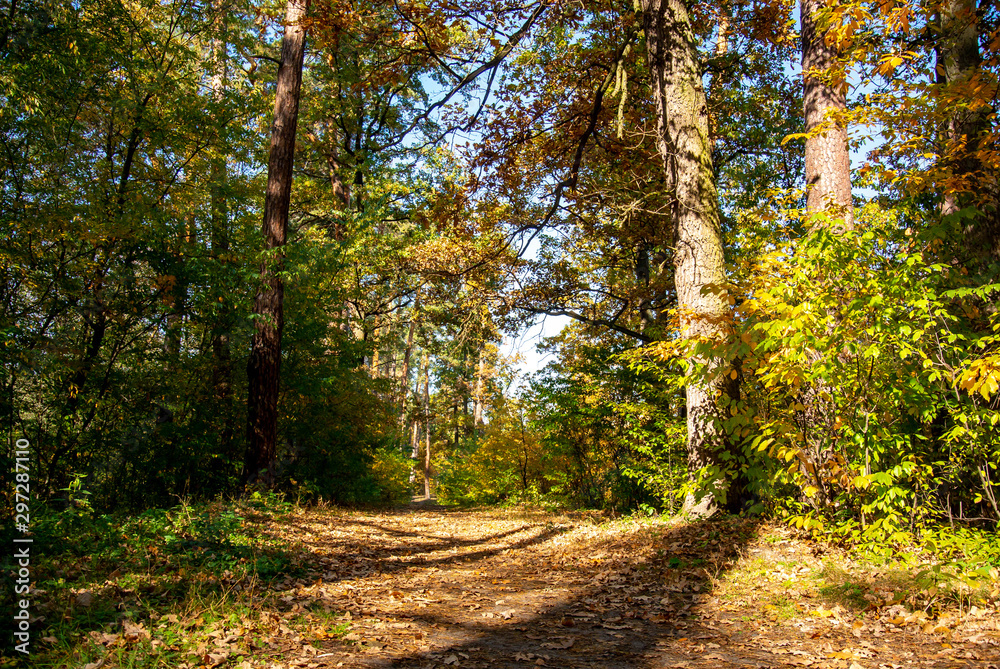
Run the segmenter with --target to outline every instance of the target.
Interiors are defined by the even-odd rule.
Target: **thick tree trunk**
[[[643,0],[643,16],[658,124],[658,146],[663,159],[667,186],[673,193],[672,215],[675,282],[683,337],[712,342],[729,336],[727,297],[719,291],[702,290],[711,285],[722,286],[725,278],[719,207],[711,156],[707,106],[694,35],[686,8],[682,0]],[[720,396],[733,390],[723,361],[695,354],[688,360],[691,367],[703,369],[706,373],[693,375],[687,387],[687,450],[689,471],[693,474],[706,466],[722,464],[720,456],[727,446],[726,439],[717,426],[715,418],[720,414]],[[707,482],[706,493],[700,496],[690,495],[685,502],[685,512],[695,516],[707,516],[715,512],[722,497],[739,498],[740,491],[730,489],[730,482],[719,476]]]
[[[263,233],[268,254],[261,266],[261,287],[256,296],[254,308],[255,327],[248,367],[249,396],[248,401],[248,440],[244,471],[244,482],[254,481],[262,471],[265,484],[270,486],[274,482],[277,433],[277,409],[280,377],[281,341],[283,326],[283,283],[279,275],[282,265],[282,247],[286,244],[295,141],[304,54],[305,33],[301,23],[306,11],[306,0],[288,0],[277,81],[263,225]]]
[[[837,65],[837,52],[825,42],[826,31],[817,25],[817,12],[823,7],[823,0],[801,0],[802,58],[805,127],[808,134],[819,130],[818,134],[807,138],[805,145],[805,165],[808,194],[807,206],[810,213],[826,212],[831,218],[844,220],[836,231],[843,232],[854,229],[854,216],[851,189],[849,149],[847,130],[836,119],[836,114],[846,109],[846,87],[830,80],[830,71]]]
[[[816,134],[807,138],[805,145],[805,166],[807,189],[807,208],[810,215],[827,214],[830,222],[822,222],[814,217],[811,224],[812,229],[828,226],[837,234],[854,230],[854,217],[847,129],[835,117],[846,109],[846,86],[832,79],[832,72],[837,66],[838,52],[826,42],[827,30],[821,27],[818,13],[824,5],[823,0],[801,0],[800,11],[801,17],[804,119],[807,132]],[[797,417],[806,440],[803,450],[806,459],[801,466],[802,476],[819,489],[818,493],[806,499],[817,508],[826,503],[826,484],[820,475],[831,435],[836,406],[832,399],[838,391],[824,379],[818,378],[802,389],[798,397],[804,408]],[[808,354],[813,364],[820,361],[823,353],[811,350]],[[839,320],[838,310],[832,310],[830,315]]]

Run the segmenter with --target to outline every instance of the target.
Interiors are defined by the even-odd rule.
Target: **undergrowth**
[[[224,651],[227,660],[239,659],[240,651],[231,644],[224,649],[217,641],[228,637],[247,653],[255,646],[263,612],[273,608],[273,590],[305,574],[301,552],[268,527],[271,520],[295,510],[278,496],[257,494],[244,501],[191,504],[185,501],[170,509],[151,509],[134,516],[94,514],[88,507],[70,506],[65,510],[38,509],[33,527],[30,655],[25,657],[6,647],[0,665],[9,666],[27,662],[33,667],[60,667],[65,666],[176,667],[188,662],[212,665]]]

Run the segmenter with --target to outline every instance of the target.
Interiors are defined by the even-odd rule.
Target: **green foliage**
[[[388,505],[400,505],[409,502],[413,493],[409,478],[411,471],[411,461],[396,448],[382,448],[375,452],[371,467],[372,477],[379,490],[379,501]]]
[[[548,459],[547,477],[553,482],[552,491],[563,496],[570,505],[594,508],[631,509],[643,504],[674,510],[679,487],[686,477],[686,452],[684,448],[684,419],[680,417],[677,378],[661,379],[648,365],[634,364],[635,356],[621,356],[620,346],[606,347],[589,345],[571,331],[560,336],[560,358],[535,379],[527,399],[537,406],[531,425]]]
[[[35,513],[34,540],[46,557],[86,558],[103,564],[116,565],[123,570],[138,566],[145,556],[162,554],[178,566],[201,570],[220,576],[227,571],[242,578],[253,577],[265,580],[290,568],[289,558],[275,548],[274,540],[245,529],[249,514],[287,512],[291,508],[275,495],[256,495],[249,499],[247,506],[216,502],[195,504],[184,503],[169,509],[148,509],[134,516],[108,515],[90,512],[82,513],[73,506],[59,511],[43,506]]]
[[[538,504],[554,502],[558,487],[553,479],[552,455],[543,450],[529,422],[531,418],[526,403],[511,399],[496,404],[489,424],[479,439],[468,447],[468,452],[454,454],[439,464],[438,495],[443,502],[467,505],[502,504]]]
[[[260,43],[270,9],[243,4],[118,3],[94,0],[70,7],[28,2],[5,9],[0,89],[8,103],[0,111],[0,129],[6,149],[0,157],[0,237],[0,418],[13,434],[31,441],[32,495],[82,505],[72,485],[90,491],[89,504],[98,511],[167,505],[179,494],[205,499],[239,491],[245,449],[247,352],[253,328],[250,315],[261,260],[274,261],[274,252],[259,253],[264,169],[261,138],[272,103],[255,72],[274,45]],[[405,92],[356,89],[344,96],[343,79],[371,81],[378,47],[344,39],[342,57],[354,70],[317,64],[307,79],[290,239],[283,275],[287,290],[279,446],[283,488],[344,502],[365,503],[400,499],[399,486],[372,473],[373,454],[399,439],[394,428],[398,389],[386,370],[366,368],[375,351],[394,355],[408,294],[415,286],[416,249],[439,233],[413,221],[413,208],[432,208],[436,199],[419,189],[456,181],[454,165],[432,154],[421,170],[399,163],[399,153],[383,149],[401,140],[400,131],[424,96],[417,80]],[[350,155],[339,166],[344,182],[355,185],[350,207],[330,192],[329,151]],[[364,146],[343,142],[364,127]],[[397,321],[379,331],[379,317]]]
[[[150,667],[182,664],[217,627],[245,628],[250,646],[261,641],[254,628],[260,621],[262,603],[276,583],[302,577],[309,566],[287,540],[268,530],[274,521],[293,509],[275,494],[256,494],[245,502],[182,503],[169,509],[149,509],[137,515],[82,513],[71,508],[58,510],[38,505],[32,554],[33,585],[43,595],[32,599],[32,613],[40,616],[32,622],[31,666],[82,666],[87,663],[112,661],[123,666]],[[111,638],[122,633],[117,644],[100,643],[104,634]],[[129,635],[129,625],[145,631]]]
[[[997,456],[994,425],[997,413],[985,398],[969,392],[979,380],[966,373],[984,359],[977,351],[991,349],[993,333],[983,334],[982,319],[973,303],[959,301],[954,286],[965,277],[948,263],[935,262],[902,221],[913,214],[904,209],[885,210],[873,202],[858,212],[857,234],[836,236],[824,226],[807,235],[776,244],[753,268],[735,316],[740,337],[728,355],[741,358],[745,403],[726,427],[754,459],[769,506],[789,516],[796,526],[818,531],[831,522],[836,533],[852,540],[889,546],[907,541],[913,529],[941,523],[961,501],[965,516],[991,516],[992,468]]]
[[[474,120],[447,106],[425,116],[431,80],[439,87],[494,47],[484,33],[434,7],[426,24],[401,28],[396,6],[354,7],[337,21],[321,6],[311,27],[317,50],[305,77],[289,238],[281,274],[286,293],[278,446],[279,491],[348,504],[401,504],[410,494],[410,445],[431,443],[432,476],[443,501],[473,504],[542,503],[617,509],[675,510],[683,495],[720,480],[747,482],[757,504],[804,529],[888,550],[928,536],[947,554],[1000,520],[1000,322],[996,265],[958,241],[996,214],[961,169],[961,147],[933,147],[949,114],[967,104],[961,86],[900,79],[844,116],[886,129],[886,144],[858,176],[877,196],[859,208],[853,234],[835,236],[829,217],[802,217],[801,147],[780,140],[801,130],[799,84],[781,64],[794,50],[783,12],[728,23],[728,50],[704,55],[730,283],[709,288],[729,296],[734,310],[718,341],[682,342],[672,261],[677,253],[651,118],[652,94],[641,49],[619,41],[635,17],[600,5],[545,14],[489,82],[497,88]],[[240,491],[251,307],[262,263],[276,260],[259,235],[270,91],[255,74],[275,45],[261,42],[269,7],[88,0],[75,5],[12,3],[4,20],[0,173],[0,421],[31,442],[32,493],[47,501],[41,532],[77,532],[96,543],[107,510],[164,506],[179,494],[205,500]],[[518,400],[502,396],[504,368],[493,345],[518,324],[516,312],[573,314],[581,321],[551,342],[559,357]],[[740,397],[720,397],[716,427],[728,438],[712,470],[687,472],[684,385],[737,381]],[[226,547],[239,532],[233,517],[196,518],[183,510],[175,518],[145,518],[171,548],[188,543]],[[475,148],[433,142],[444,124],[467,122],[481,137]],[[995,87],[996,54],[988,54],[969,106],[985,108]],[[695,30],[705,46],[726,36],[696,2]],[[986,183],[997,166],[987,140],[975,156]],[[877,74],[890,75],[905,59],[872,52]],[[913,68],[930,64],[930,51],[906,56]],[[521,22],[498,8],[497,26]],[[687,367],[692,353],[710,364]]]

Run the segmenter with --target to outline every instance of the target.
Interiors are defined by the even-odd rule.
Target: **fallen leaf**
[[[543,643],[542,646],[543,648],[552,649],[567,649],[573,646],[575,642],[575,639],[567,639],[569,640],[551,642]]]
[[[210,653],[206,654],[201,658],[203,663],[209,667],[215,667],[220,665],[226,661],[229,657],[229,652],[221,652],[219,653]]]

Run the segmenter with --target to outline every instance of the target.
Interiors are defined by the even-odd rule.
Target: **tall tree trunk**
[[[409,388],[410,362],[417,323],[420,304],[420,292],[419,288],[414,299],[414,304],[411,310],[411,318],[408,330],[403,356],[402,365],[400,391],[400,403],[399,425],[401,432],[405,425],[405,421]]]
[[[807,138],[805,145],[805,165],[808,194],[807,207],[811,214],[825,212],[833,218],[844,219],[839,232],[853,230],[854,216],[851,190],[849,148],[847,129],[836,120],[836,113],[846,110],[846,86],[830,79],[830,73],[837,63],[837,52],[825,40],[827,32],[818,25],[817,13],[823,6],[823,0],[801,0],[802,58],[805,127],[809,134],[821,128],[821,133]]]
[[[846,84],[835,79],[839,53],[826,40],[828,30],[822,26],[819,14],[824,5],[824,0],[801,0],[800,9],[801,20],[804,117],[806,131],[816,135],[807,137],[805,145],[805,174],[808,191],[807,206],[813,229],[829,225],[835,234],[854,230],[854,217],[847,128],[837,118],[837,114],[846,110]],[[806,460],[801,463],[801,473],[806,480],[815,484],[820,491],[807,499],[816,509],[825,504],[827,497],[826,483],[820,474],[827,449],[837,408],[832,399],[839,393],[826,379],[818,378],[802,389],[798,398],[804,408],[797,417],[805,439],[804,453]],[[814,364],[820,361],[823,352],[811,351],[807,353]],[[819,214],[827,214],[831,223],[821,222],[815,217]],[[830,315],[839,320],[838,310],[831,310]]]
[[[477,370],[474,394],[473,423],[475,428],[479,428],[483,423],[484,418],[483,414],[484,401],[483,403],[484,382],[485,364],[484,353],[480,351]]]
[[[370,360],[369,372],[372,379],[379,378],[379,364],[380,356],[378,334],[381,320],[379,316],[375,316],[373,325],[370,331],[370,335],[372,344],[372,354]],[[369,336],[366,329],[365,341],[367,341]]]
[[[454,434],[453,446],[457,449],[459,445],[462,432],[464,431],[464,418],[468,413],[467,406],[468,394],[468,385],[466,373],[466,369],[468,357],[468,350],[466,345],[462,345],[462,354],[459,366],[459,374],[456,375],[455,394],[453,406]],[[459,407],[464,405],[463,419],[459,419]]]
[[[968,90],[982,73],[976,0],[948,0],[941,5],[939,19],[940,40],[937,46],[937,83],[948,110],[946,125],[942,133],[940,151],[951,177],[943,186],[942,215],[954,215],[967,206],[979,206],[981,212],[963,231],[968,255],[980,264],[996,260],[1000,255],[1000,223],[995,206],[997,193],[979,192],[982,184],[991,182],[983,173],[983,165],[978,153],[982,141],[989,131],[990,107],[983,105],[974,108],[968,105]]]
[[[185,276],[184,259],[188,244],[188,235],[183,232],[177,243],[177,249],[170,261],[170,267],[174,280],[167,296],[169,307],[165,320],[165,333],[163,348],[165,362],[164,369],[168,379],[164,386],[164,394],[162,398],[162,404],[158,405],[156,424],[170,423],[174,421],[173,410],[178,402],[176,382],[180,370],[183,333],[183,321],[187,306],[187,284]]]
[[[335,196],[343,203],[345,210],[349,209],[351,196],[350,186],[345,184],[340,176],[341,163],[339,157],[339,134],[336,126],[331,119],[325,122],[326,134],[326,152],[328,171],[331,188]],[[334,232],[336,241],[343,241],[345,236],[342,223],[335,223]]]
[[[420,420],[414,419],[411,424],[411,437],[410,439],[411,453],[410,457],[415,463],[419,456],[419,428]],[[409,482],[412,486],[416,479],[416,469],[414,465],[410,471],[409,478]]]
[[[424,499],[430,499],[430,473],[431,451],[431,432],[430,409],[429,378],[429,357],[426,350],[423,355],[423,366],[425,370],[424,381],[424,395],[423,399],[424,417],[425,445],[423,469]]]
[[[229,453],[234,431],[232,404],[232,368],[230,339],[233,323],[232,309],[224,290],[214,329],[214,336],[212,340],[212,382],[215,398],[222,413],[222,427],[219,435],[222,452]],[[210,199],[211,215],[210,237],[212,253],[220,265],[228,265],[230,246],[228,222],[228,170],[225,147],[220,136],[215,155],[211,159],[210,175],[211,183]],[[221,104],[226,85],[227,71],[225,13],[221,7],[216,7],[221,28],[211,44],[211,60],[213,69],[210,83],[213,102]]]
[[[667,187],[674,194],[671,211],[675,280],[683,337],[711,341],[731,336],[727,322],[729,308],[726,295],[718,291],[702,290],[711,285],[721,286],[725,280],[719,206],[711,157],[707,105],[696,47],[697,43],[686,8],[682,0],[641,0],[658,127],[658,146],[664,165]],[[724,361],[692,353],[688,366],[705,371],[692,376],[687,387],[687,456],[691,475],[707,466],[720,465],[727,443],[715,420],[720,413],[720,396],[733,391]],[[685,513],[702,517],[713,514],[722,498],[737,499],[740,493],[721,475],[707,482],[704,495],[689,495],[685,502]]]
[[[425,351],[421,357],[421,361],[418,371],[413,395],[417,399],[418,405],[415,409],[412,419],[411,450],[411,458],[413,461],[413,466],[411,470],[410,481],[412,484],[416,479],[417,462],[420,456],[420,439],[419,426],[423,423],[426,430],[427,426],[427,414],[426,407],[419,401],[420,393],[420,389],[423,382],[424,375],[429,374],[429,360]],[[422,419],[418,413],[418,411],[424,415]]]
[[[304,53],[305,33],[301,23],[306,11],[306,0],[288,0],[277,81],[274,120],[272,124],[267,188],[262,229],[268,254],[261,266],[261,287],[256,296],[254,308],[255,326],[248,366],[249,395],[248,400],[248,440],[243,477],[245,482],[251,482],[264,470],[264,484],[270,485],[274,483],[277,433],[277,409],[279,392],[284,288],[279,273],[283,265],[282,247],[286,244],[296,130]]]

